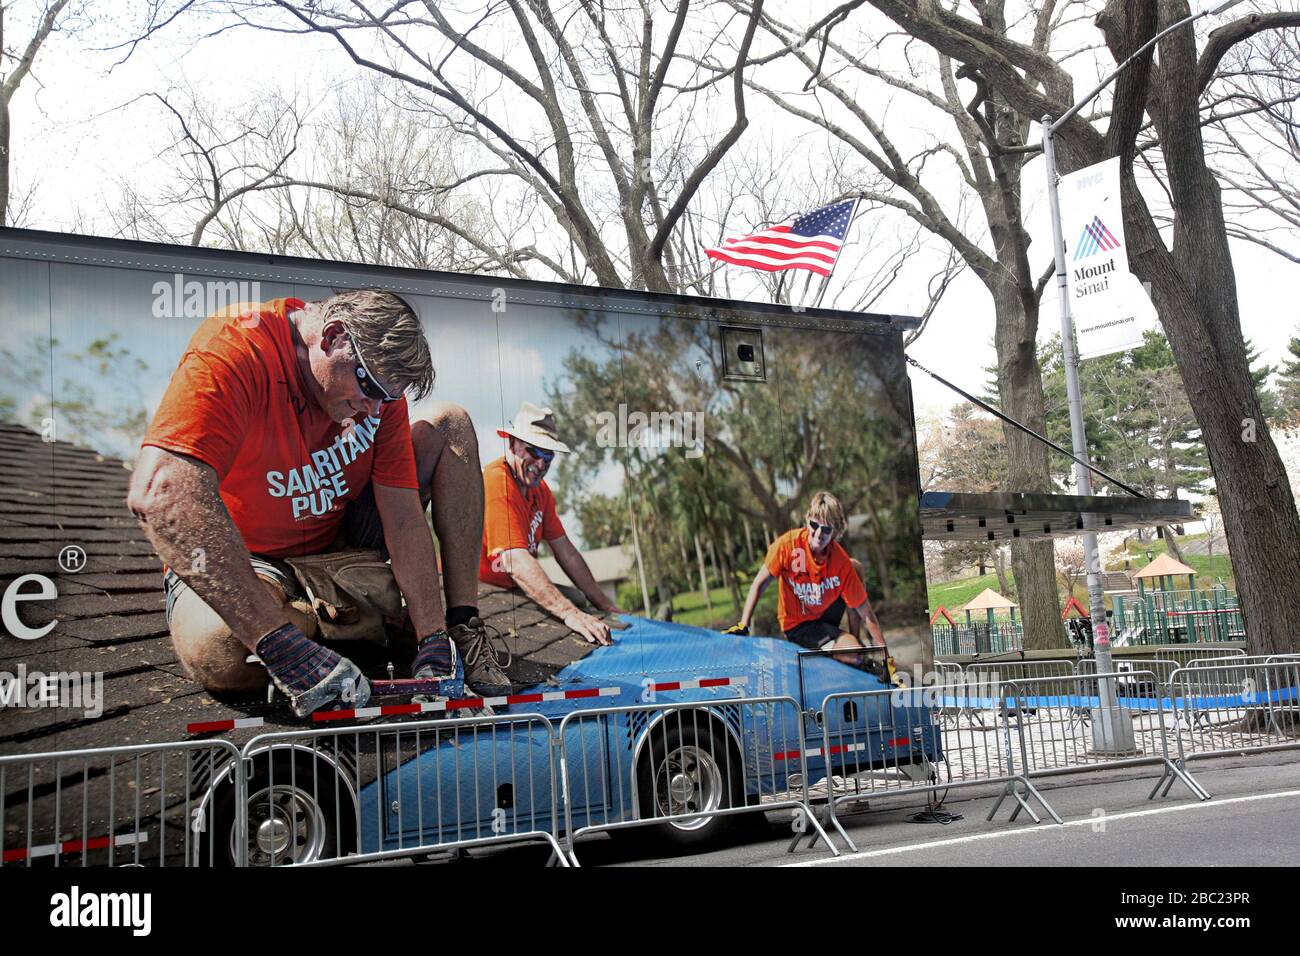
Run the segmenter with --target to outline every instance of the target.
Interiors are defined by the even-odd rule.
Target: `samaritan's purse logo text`
[[[266,472],[267,492],[273,498],[291,498],[292,516],[295,520],[311,515],[320,516],[329,512],[334,502],[346,496],[350,490],[342,470],[371,447],[380,422],[378,417],[370,416],[363,421],[343,430],[331,444],[310,454],[310,462],[284,472],[275,470]]]

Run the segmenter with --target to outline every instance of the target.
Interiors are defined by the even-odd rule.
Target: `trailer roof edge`
[[[546,291],[548,300],[539,304],[572,305],[643,311],[645,304],[659,304],[666,313],[683,306],[697,311],[742,312],[789,321],[794,317],[810,326],[851,323],[902,331],[918,328],[920,319],[912,316],[815,308],[800,309],[770,303],[581,285],[480,274],[466,274],[294,256],[286,256],[7,227],[0,227],[0,256],[75,263],[176,271],[174,259],[203,260],[223,266],[225,276],[256,278],[263,267],[303,270],[302,281],[328,285],[321,276],[307,274],[332,267],[341,273],[356,270],[436,287],[430,291],[469,297],[473,288],[502,289],[523,299]],[[203,269],[190,269],[195,274],[202,274]]]

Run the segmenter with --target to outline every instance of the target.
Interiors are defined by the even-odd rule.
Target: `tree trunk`
[[[0,96],[0,226],[8,225],[7,209],[10,190],[10,168],[11,164],[10,147],[10,114],[7,100]]]
[[[693,538],[698,561],[701,594],[706,606],[710,622],[712,622],[713,612],[706,571],[704,552],[698,534],[694,534]]]
[[[1006,596],[1010,596],[1011,590],[1007,575],[1006,561],[1005,556],[999,548],[993,555],[994,569],[997,575],[1000,592]]]
[[[1180,547],[1176,541],[1172,527],[1165,525],[1160,528],[1162,536],[1165,540],[1168,553],[1170,556],[1181,563],[1186,563],[1185,557]]]
[[[1300,652],[1300,520],[1281,458],[1265,423],[1250,370],[1241,329],[1235,277],[1218,183],[1207,165],[1198,109],[1197,56],[1193,31],[1182,28],[1159,43],[1160,68],[1142,97],[1117,95],[1108,152],[1132,155],[1132,140],[1145,106],[1159,135],[1176,215],[1172,251],[1167,250],[1138,188],[1130,162],[1123,163],[1122,193],[1131,269],[1151,285],[1160,316],[1205,443],[1219,493],[1224,527],[1233,561],[1249,654]],[[1105,11],[1111,20],[1098,20],[1114,53],[1134,48],[1143,38],[1114,32],[1119,24],[1133,25],[1123,14],[1137,14],[1112,0]],[[1161,25],[1186,15],[1189,6],[1181,0],[1161,0]]]
[[[995,343],[998,355],[998,385],[1003,412],[1042,435],[1046,432],[1045,407],[1041,371],[1036,354],[1037,306],[1027,307],[1020,291],[1011,282],[994,282],[993,286],[996,315]],[[1069,647],[1061,623],[1053,541],[1011,539],[1011,564],[1023,620],[1025,649],[1045,649]],[[1051,486],[1047,445],[1004,423],[1003,430],[1007,446],[1007,484],[1008,490],[1050,492]]]
[[[734,614],[738,620],[743,607],[733,563],[734,544],[729,530],[724,528],[724,534],[723,539],[724,545],[719,554],[721,561],[723,576],[728,588],[733,607]]]

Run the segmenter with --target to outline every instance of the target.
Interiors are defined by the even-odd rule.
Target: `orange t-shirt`
[[[554,496],[544,479],[535,487],[522,494],[503,455],[484,468],[484,535],[480,566],[480,581],[506,588],[516,587],[514,580],[495,563],[500,553],[507,550],[525,548],[536,557],[542,539],[551,540],[564,536],[565,531],[557,515]]]
[[[859,607],[867,598],[867,593],[844,548],[833,542],[823,563],[819,564],[814,561],[806,526],[786,532],[775,540],[769,549],[764,562],[768,571],[779,580],[778,620],[782,632],[788,632],[800,624],[819,618],[841,595],[849,608]]]
[[[244,304],[206,319],[194,333],[142,442],[199,459],[216,470],[221,498],[250,552],[272,556],[312,554],[326,549],[337,535],[346,503],[360,494],[370,479],[390,487],[418,488],[406,399],[382,406],[379,415],[355,423],[347,432],[317,405],[300,374],[288,314],[304,307],[303,301],[289,297],[262,304]]]

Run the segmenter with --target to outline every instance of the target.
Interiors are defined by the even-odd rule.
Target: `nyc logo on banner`
[[[1089,358],[1130,349],[1142,344],[1144,332],[1155,327],[1156,313],[1140,283],[1129,271],[1123,230],[1119,161],[1117,157],[1061,177],[1059,189],[1063,234],[1067,242],[1068,287],[1080,358]]]

